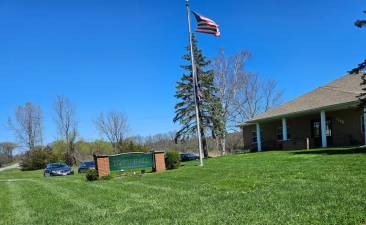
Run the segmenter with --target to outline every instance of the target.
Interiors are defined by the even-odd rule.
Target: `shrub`
[[[86,179],[89,181],[94,181],[98,180],[98,171],[94,169],[89,169],[86,173]]]
[[[110,174],[109,176],[105,176],[101,177],[101,180],[111,180],[112,178],[112,177]]]
[[[178,151],[174,150],[168,150],[166,154],[166,165],[167,169],[175,169],[179,167],[180,165],[180,155]]]
[[[132,140],[125,140],[120,142],[119,142],[117,146],[118,150],[119,153],[130,152],[148,152],[148,148],[146,146],[136,143]]]
[[[52,151],[47,148],[37,147],[27,152],[22,156],[22,157],[20,165],[22,170],[33,170],[44,169],[48,163],[52,161]]]

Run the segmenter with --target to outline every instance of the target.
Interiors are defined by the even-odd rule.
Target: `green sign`
[[[153,155],[152,153],[141,153],[137,152],[135,153],[126,153],[115,155],[109,156],[109,160],[110,170],[112,171],[117,170],[121,170],[139,168],[153,167],[154,162]]]

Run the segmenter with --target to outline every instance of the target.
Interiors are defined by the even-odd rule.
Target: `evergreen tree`
[[[211,62],[204,56],[202,52],[197,46],[197,41],[194,35],[192,42],[198,80],[198,85],[202,98],[197,99],[198,104],[201,129],[201,135],[204,155],[207,159],[208,153],[206,135],[210,131],[214,137],[219,133],[219,117],[218,117],[221,105],[218,97],[217,96],[217,90],[214,84],[214,74],[212,70],[207,70],[206,68]],[[175,107],[176,115],[173,119],[174,123],[179,122],[182,126],[180,130],[176,133],[175,141],[183,141],[193,137],[197,131],[195,104],[193,85],[193,80],[190,49],[190,45],[186,48],[188,52],[182,57],[188,64],[180,66],[187,72],[183,74],[181,80],[177,82],[176,89],[176,93],[175,97],[180,100]]]
[[[364,73],[361,78],[362,80],[361,84],[363,92],[358,96],[362,106],[366,106],[366,73]],[[356,74],[366,70],[366,60],[363,61],[363,62],[358,65],[359,66],[355,68],[350,71],[351,74]],[[360,28],[366,27],[366,20],[357,20],[354,25]],[[366,11],[363,12],[366,13]]]

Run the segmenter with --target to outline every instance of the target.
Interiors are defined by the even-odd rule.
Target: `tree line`
[[[66,96],[57,96],[54,101],[53,106],[53,117],[57,130],[57,137],[55,141],[47,145],[44,145],[44,120],[41,107],[29,102],[22,105],[18,105],[13,116],[9,117],[8,122],[8,126],[14,135],[17,143],[0,143],[0,162],[7,162],[11,159],[15,148],[25,149],[22,160],[23,167],[40,167],[39,164],[43,165],[49,161],[65,161],[68,165],[73,165],[86,158],[90,159],[93,153],[118,153],[126,151],[146,151],[145,147],[136,144],[131,140],[127,138],[129,128],[127,118],[124,113],[116,111],[102,112],[94,121],[95,127],[106,141],[102,139],[91,142],[83,141],[80,137],[76,115],[76,107]]]
[[[70,166],[90,157],[95,153],[105,154],[126,152],[175,149],[182,152],[189,151],[197,152],[195,111],[193,91],[192,68],[190,61],[189,46],[183,58],[187,63],[181,67],[185,72],[177,83],[176,88],[176,97],[178,101],[175,107],[176,114],[172,122],[181,124],[181,128],[176,132],[169,132],[146,137],[136,136],[129,136],[129,126],[127,117],[124,113],[117,111],[101,112],[97,118],[93,121],[96,129],[101,135],[101,139],[89,142],[83,140],[79,132],[75,106],[66,96],[57,96],[53,103],[53,117],[57,131],[57,139],[50,144],[44,145],[43,118],[42,108],[30,102],[17,106],[14,115],[8,119],[8,125],[15,137],[17,143],[10,145],[12,150],[16,147],[25,149],[23,156],[24,164],[37,165],[50,161],[66,161]],[[209,150],[219,150],[222,154],[241,148],[242,143],[238,125],[243,122],[281,103],[282,93],[278,88],[276,81],[263,79],[259,74],[246,71],[245,67],[252,54],[247,51],[241,51],[233,55],[227,55],[222,48],[214,58],[208,59],[198,47],[197,39],[193,36],[193,47],[198,77],[198,85],[200,97],[198,103],[204,152],[204,156],[208,157]],[[0,160],[7,161],[11,158],[10,154],[0,153]],[[38,158],[33,163],[32,158]]]
[[[112,154],[137,151],[142,152],[173,149],[182,152],[197,151],[196,141],[195,137],[177,142],[175,139],[176,135],[175,131],[143,137],[144,136],[130,136],[128,118],[124,113],[116,111],[104,112],[100,113],[93,122],[97,131],[101,134],[101,138],[93,141],[85,141],[81,136],[79,131],[75,105],[66,96],[58,96],[54,99],[53,106],[53,118],[57,134],[56,140],[46,144],[44,142],[44,117],[41,107],[33,103],[29,102],[22,105],[18,105],[14,113],[8,120],[8,126],[10,130],[14,135],[16,143],[8,142],[0,143],[0,164],[6,164],[16,159],[20,159],[22,168],[26,170],[43,168],[49,162],[58,162],[63,161],[70,165],[74,165],[82,161],[92,159],[93,154]],[[237,132],[229,135],[230,143],[226,146],[229,151],[240,148],[241,142],[241,134]],[[207,145],[210,150],[217,150],[218,147],[215,139],[208,137],[206,141]],[[16,156],[13,153],[16,148],[25,150]]]
[[[144,136],[133,136],[129,135],[129,125],[127,116],[122,112],[117,111],[101,112],[93,122],[97,131],[101,134],[101,138],[93,141],[85,141],[82,137],[79,131],[79,122],[76,115],[76,108],[69,98],[62,96],[58,96],[54,99],[53,106],[53,122],[54,120],[57,135],[56,139],[50,143],[44,143],[44,119],[43,112],[40,106],[30,102],[17,106],[15,112],[8,120],[8,126],[10,130],[14,135],[16,143],[8,142],[0,143],[0,164],[7,164],[15,159],[20,160],[23,170],[40,169],[50,162],[65,162],[70,165],[78,164],[79,162],[92,159],[93,154],[114,154],[126,152],[144,152],[156,150],[164,150],[173,149],[182,152],[196,152],[197,148],[195,137],[179,142],[175,141],[176,133],[175,131],[143,137]],[[235,133],[230,136],[229,150],[240,148],[241,141],[241,137],[240,133]],[[208,148],[212,151],[217,149],[216,141],[209,137],[207,141]],[[22,149],[21,154],[13,155],[14,149]]]

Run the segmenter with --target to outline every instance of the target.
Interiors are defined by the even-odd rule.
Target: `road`
[[[6,170],[10,169],[19,168],[19,163],[17,163],[15,164],[1,168],[0,167],[0,172]]]

